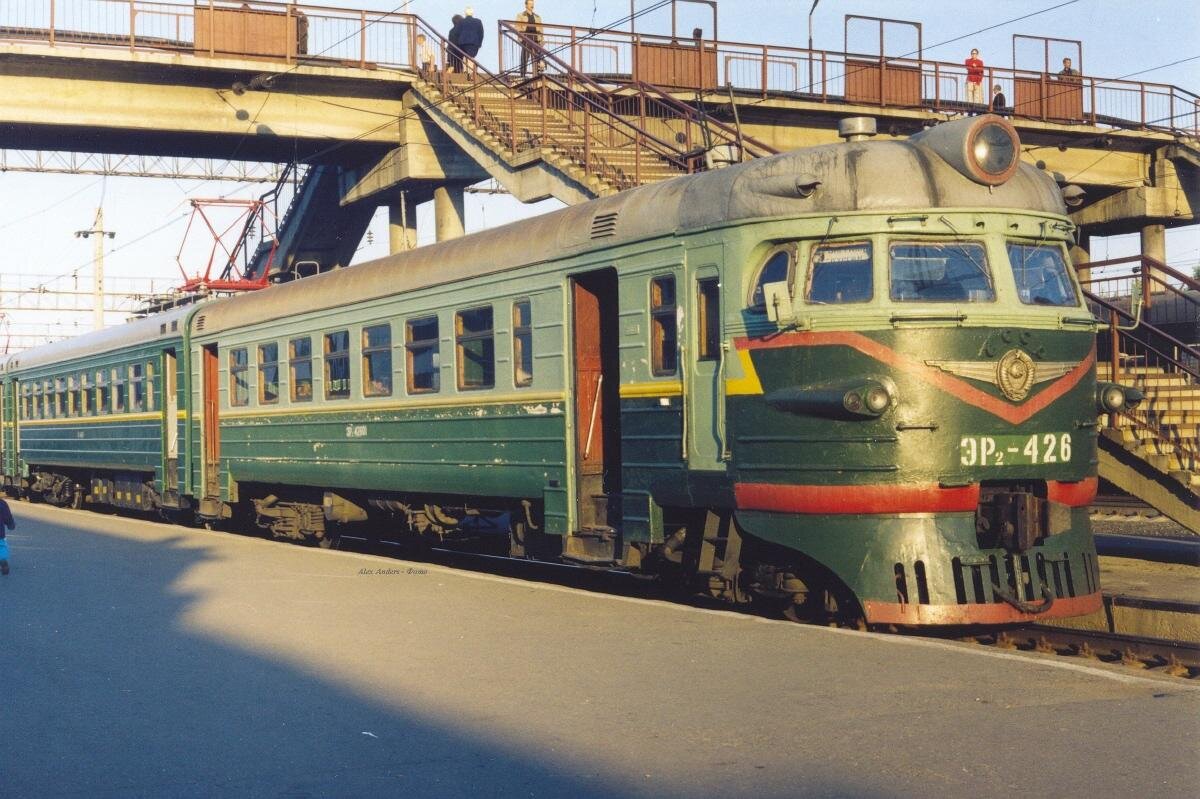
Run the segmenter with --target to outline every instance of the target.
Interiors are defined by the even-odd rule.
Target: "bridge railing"
[[[46,41],[54,45],[110,46],[138,50],[174,50],[212,56],[244,56],[287,61],[316,60],[362,66],[371,65],[411,68],[416,64],[414,15],[336,8],[311,4],[230,0],[196,0],[188,5],[154,0],[3,0],[0,4],[0,39]]]
[[[923,109],[954,112],[971,109],[966,100],[966,71],[963,64],[925,59],[815,50],[777,45],[681,38],[566,25],[542,24],[542,44],[576,71],[614,82],[637,80],[675,90],[717,90],[730,86],[741,92],[754,92],[765,98],[775,95],[821,102]],[[993,86],[1000,86],[1006,97],[1008,113],[1021,118],[1200,133],[1200,96],[1170,85],[1087,76],[1064,76],[1028,70],[987,67],[982,88],[985,103],[991,96]],[[499,71],[519,67],[523,48],[510,37],[499,36]],[[500,25],[521,28],[521,23],[501,21]]]

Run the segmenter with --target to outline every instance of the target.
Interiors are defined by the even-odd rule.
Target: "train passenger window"
[[[338,331],[324,335],[324,374],[326,399],[341,399],[350,398],[349,331]]]
[[[129,377],[131,392],[130,410],[133,412],[144,412],[146,409],[146,386],[145,379],[144,364],[138,363],[129,366]]]
[[[111,413],[110,390],[108,380],[108,373],[104,370],[96,371],[96,408],[98,414],[105,415]]]
[[[250,396],[248,381],[248,349],[243,347],[229,350],[229,371],[230,385],[229,402],[230,406],[245,406],[249,404]]]
[[[113,368],[112,376],[113,412],[118,414],[125,412],[127,404],[127,384],[121,369]]]
[[[427,317],[408,321],[406,327],[407,373],[407,385],[409,393],[427,393],[440,391],[440,361],[437,317]]]
[[[867,241],[818,245],[813,250],[806,299],[810,302],[820,304],[837,304],[869,302],[873,296],[872,259],[872,243]]]
[[[652,373],[657,376],[671,375],[677,372],[677,327],[675,279],[672,275],[652,279],[650,284],[651,346]]]
[[[69,406],[69,415],[72,417],[82,416],[82,406],[79,385],[79,377],[71,374],[68,378]]]
[[[22,411],[21,416],[24,420],[33,418],[33,387],[27,383],[22,386]]]
[[[94,396],[92,392],[91,377],[89,373],[85,373],[80,376],[79,413],[82,416],[90,416],[94,414]]]
[[[530,300],[521,300],[513,303],[512,334],[513,344],[514,386],[519,387],[526,387],[533,384],[533,359],[532,336],[531,305]]]
[[[69,410],[69,396],[67,390],[66,378],[55,378],[54,385],[54,398],[52,414],[52,418],[64,418],[68,416]]]
[[[46,417],[47,413],[46,406],[46,384],[44,380],[35,385],[34,394],[34,418],[42,419]]]
[[[272,342],[258,346],[258,401],[262,404],[276,404],[279,400],[279,379],[278,344]]]
[[[951,301],[966,302],[994,301],[995,294],[983,244],[971,242],[911,242],[907,243],[893,243],[890,247],[891,279],[891,298],[898,301],[937,302]]]
[[[1031,245],[1008,241],[1007,250],[1013,270],[1019,297],[1022,303],[1028,304],[1054,306],[1077,306],[1079,302],[1060,248],[1053,245]]]
[[[794,264],[796,251],[794,245],[787,245],[769,254],[755,281],[749,304],[750,310],[762,313],[766,313],[764,286],[771,283],[784,282],[790,282]]]
[[[291,379],[291,402],[304,402],[311,401],[313,396],[312,350],[310,338],[306,337],[289,340],[289,367]]]
[[[493,310],[491,306],[457,312],[455,316],[456,352],[458,371],[458,389],[475,389],[492,388],[495,384],[495,368]]]
[[[145,366],[145,376],[147,389],[146,398],[146,410],[151,411],[155,410],[155,386],[154,382],[155,372],[155,368],[153,362],[147,362]]]
[[[391,396],[393,392],[392,376],[391,329],[389,323],[364,328],[362,332],[362,367],[363,395],[369,397]]]
[[[697,359],[703,361],[719,360],[721,343],[720,334],[719,280],[715,277],[697,280],[698,297],[697,306],[698,311],[697,330],[699,338],[697,348]]]

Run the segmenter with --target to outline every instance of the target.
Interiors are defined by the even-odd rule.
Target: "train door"
[[[178,407],[177,360],[176,351],[172,348],[164,349],[160,366],[162,377],[162,400],[160,404],[162,411],[162,420],[164,435],[164,490],[176,499],[179,492],[179,430]]]
[[[722,259],[722,245],[712,245],[689,253],[687,277],[686,316],[679,334],[683,341],[682,352],[685,372],[683,389],[686,420],[686,456],[688,468],[694,470],[724,470],[723,443],[724,396],[723,339],[720,299],[719,265]]]
[[[576,276],[572,280],[574,379],[575,469],[576,504],[578,528],[584,531],[618,527],[620,510],[620,433],[618,329],[618,287],[616,270],[604,269]]]
[[[203,474],[204,488],[203,497],[208,498],[220,498],[219,468],[220,464],[219,409],[219,368],[218,345],[204,345],[202,357],[203,427]]]

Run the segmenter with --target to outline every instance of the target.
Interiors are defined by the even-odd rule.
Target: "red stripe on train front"
[[[980,487],[978,483],[948,488],[932,483],[839,486],[817,485],[786,485],[762,483],[735,483],[735,495],[738,509],[792,513],[837,515],[954,512],[974,511],[979,503]],[[1087,506],[1095,499],[1099,480],[1093,477],[1077,482],[1047,481],[1047,500],[1073,507]]]
[[[1098,489],[1098,477],[1092,477],[1076,482],[1047,481],[1047,499],[1051,501],[1074,507],[1090,505],[1097,495]]]
[[[1093,368],[1095,361],[1095,346],[1074,369],[1020,405],[1014,405],[981,390],[967,382],[917,360],[908,357],[864,335],[853,332],[836,331],[824,332],[786,333],[767,339],[734,339],[737,349],[751,350],[822,346],[846,346],[895,369],[920,376],[923,380],[969,404],[988,412],[1014,425],[1023,423],[1071,390]]]
[[[979,503],[980,488],[978,484],[944,489],[935,483],[837,486],[811,485],[784,485],[760,483],[735,483],[736,502],[738,509],[810,514],[875,514],[974,511]]]
[[[1054,618],[1084,615],[1098,611],[1102,606],[1102,594],[1098,591],[1087,596],[1057,598],[1048,610],[1039,614],[1027,613],[1002,603],[988,604],[934,605],[906,604],[866,600],[862,604],[867,623],[880,624],[921,625],[939,624],[950,625],[996,624],[1030,622]]]

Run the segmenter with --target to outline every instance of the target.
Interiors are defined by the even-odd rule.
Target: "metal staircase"
[[[1134,386],[1145,395],[1140,405],[1102,419],[1100,476],[1126,492],[1150,504],[1186,528],[1200,534],[1200,318],[1200,282],[1146,256],[1082,265],[1083,270],[1130,265],[1129,273],[1082,280],[1089,305],[1096,316],[1109,324],[1100,331],[1098,342],[1098,379]]]
[[[531,78],[494,74],[477,66],[474,78],[444,69],[425,69],[413,84],[409,105],[421,111],[513,194],[525,202],[551,195],[572,204],[652,182],[776,152],[767,146],[741,135],[739,131],[647,84],[629,83],[607,86],[574,69],[508,25],[501,24],[501,36],[513,37],[530,51],[536,72]],[[449,64],[450,45],[422,22],[419,31],[442,49],[437,64]]]

